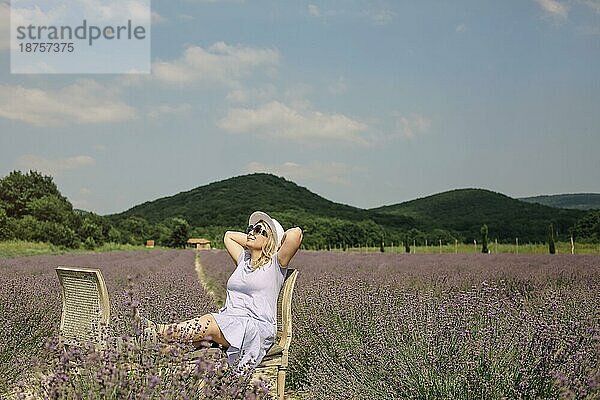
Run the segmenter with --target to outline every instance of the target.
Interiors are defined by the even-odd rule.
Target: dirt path
[[[200,262],[200,251],[197,251],[195,257],[195,270],[198,276],[199,281],[208,295],[212,297],[213,301],[220,307],[224,305],[226,296],[225,288],[220,287],[219,285],[206,274]]]

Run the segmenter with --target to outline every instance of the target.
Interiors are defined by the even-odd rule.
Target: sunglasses
[[[259,234],[265,237],[268,237],[268,233],[267,232],[261,225],[257,224],[258,225],[249,225],[246,230],[246,234],[248,234],[252,232],[256,235],[257,234]]]

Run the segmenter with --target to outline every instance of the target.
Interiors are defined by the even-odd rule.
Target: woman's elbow
[[[290,234],[291,232],[294,242],[299,246],[301,243],[303,239],[303,233],[300,227],[295,227],[293,228],[292,228]]]

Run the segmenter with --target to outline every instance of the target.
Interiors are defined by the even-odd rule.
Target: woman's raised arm
[[[303,237],[302,231],[299,227],[295,227],[289,229],[285,232],[283,237],[281,246],[278,252],[278,260],[280,265],[285,268],[289,263],[298,250],[302,241]]]
[[[233,260],[235,264],[237,264],[240,254],[244,251],[247,235],[241,232],[227,231],[224,236],[224,244],[229,254]]]

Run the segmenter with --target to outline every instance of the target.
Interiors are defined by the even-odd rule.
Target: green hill
[[[153,223],[160,222],[168,218],[179,217],[186,219],[193,226],[241,226],[245,224],[249,215],[256,210],[264,210],[276,216],[282,213],[307,213],[317,217],[338,218],[354,221],[369,219],[369,214],[366,210],[330,201],[290,181],[270,174],[257,173],[231,178],[195,188],[189,191],[147,202],[136,206],[122,213],[110,216],[111,219],[120,219],[135,216],[140,216]]]
[[[399,243],[407,232],[412,230],[413,237],[448,240],[471,241],[478,236],[481,224],[488,224],[491,239],[496,238],[502,241],[511,241],[518,237],[524,241],[546,241],[548,224],[554,223],[559,234],[566,234],[568,230],[585,212],[574,210],[564,210],[523,202],[501,194],[481,189],[462,189],[446,192],[399,204],[366,210],[330,201],[288,180],[268,174],[258,173],[232,178],[198,187],[189,191],[147,202],[134,207],[122,213],[108,216],[115,223],[134,216],[141,217],[154,225],[170,218],[179,217],[187,220],[192,228],[220,227],[207,234],[213,238],[222,233],[222,227],[233,228],[244,228],[248,215],[255,210],[264,210],[280,220],[286,227],[298,225],[307,229],[315,243],[328,244],[369,242],[375,245],[382,238]]]
[[[513,240],[517,237],[524,241],[546,241],[548,225],[552,222],[556,227],[559,234],[567,234],[569,228],[586,212],[575,210],[563,210],[537,204],[532,204],[508,197],[502,194],[482,189],[457,189],[410,201],[399,204],[381,207],[369,210],[377,215],[377,220],[381,219],[384,215],[409,217],[420,223],[419,229],[427,231],[438,228],[454,231],[468,241],[478,238],[478,233],[483,223],[488,225],[490,238],[497,238],[502,241]]]
[[[531,203],[536,203],[552,207],[559,208],[585,210],[594,210],[592,209],[600,210],[600,194],[592,193],[579,193],[577,194],[568,194],[548,195],[544,195],[532,197],[520,198],[519,200]]]

